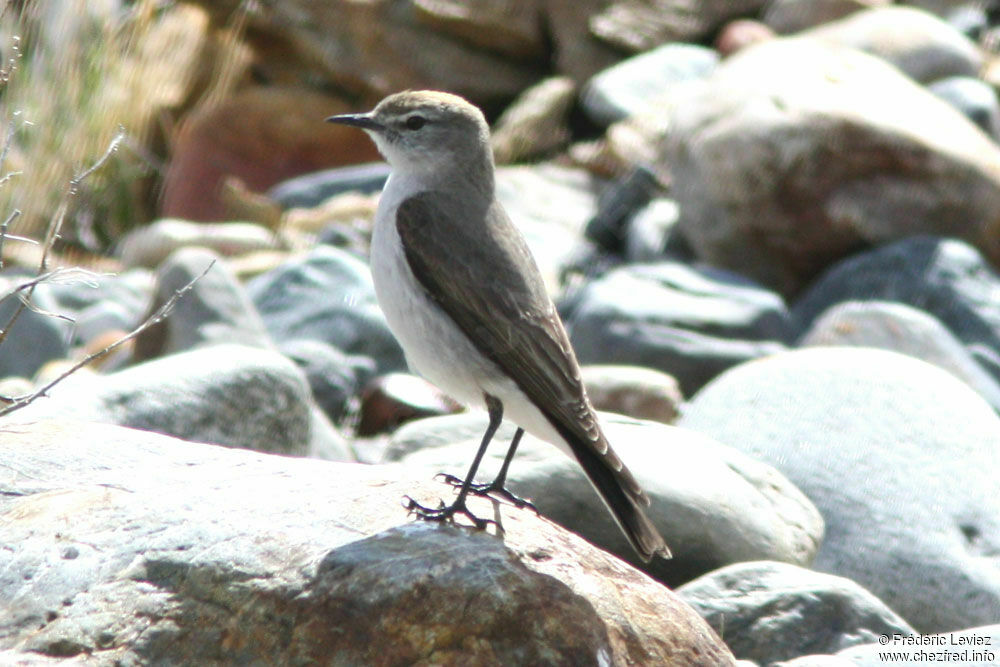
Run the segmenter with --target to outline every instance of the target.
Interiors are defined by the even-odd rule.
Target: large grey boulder
[[[678,588],[677,593],[690,603],[722,635],[737,657],[767,664],[808,654],[833,653],[845,648],[877,641],[880,635],[915,635],[915,631],[901,618],[862,586],[846,578],[817,572],[785,563],[757,561],[737,563],[706,574]]]
[[[22,424],[0,439],[0,650],[8,660],[78,657],[101,664],[607,664],[734,665],[730,652],[695,612],[664,587],[560,528],[527,512],[497,509],[506,531],[502,537],[464,527],[413,523],[398,500],[406,493],[426,502],[441,488],[399,477],[400,469],[283,457],[192,443],[116,427],[67,422]],[[488,501],[472,505],[482,516],[494,516]]]
[[[818,570],[850,578],[867,588],[921,632],[942,632],[995,622],[1000,616],[1000,565],[994,555],[1000,551],[1000,495],[996,494],[1000,471],[1000,418],[982,398],[946,371],[907,356],[881,350],[843,347],[797,350],[737,367],[720,376],[693,398],[678,425],[699,431],[778,468],[817,505],[826,523],[826,535],[813,566]]]
[[[236,345],[214,345],[149,361],[106,375],[75,375],[29,406],[12,414],[8,419],[72,418],[138,428],[198,441],[286,454],[306,454],[321,449],[327,458],[351,459],[346,444],[314,405],[307,380],[294,363],[274,350]]]
[[[612,446],[652,499],[648,514],[673,552],[673,559],[641,564],[577,463],[555,447],[526,434],[511,467],[508,487],[517,495],[531,499],[542,515],[582,535],[592,543],[609,550],[673,586],[725,565],[739,561],[767,559],[809,565],[818,549],[823,533],[822,519],[808,500],[774,469],[697,433],[664,425],[605,414],[601,418]],[[481,412],[421,420],[405,425],[394,434],[385,459],[399,461],[410,472],[430,479],[440,471],[464,477],[487,424]],[[479,481],[489,482],[498,470],[514,427],[505,423],[482,465]]]
[[[690,84],[672,98],[668,147],[665,156],[682,214],[679,225],[700,259],[714,265],[739,271],[786,295],[795,294],[825,266],[867,244],[877,244],[923,233],[964,238],[994,261],[1000,259],[1000,148],[965,116],[889,64],[867,54],[807,37],[776,39],[748,47],[723,62],[709,78]]]

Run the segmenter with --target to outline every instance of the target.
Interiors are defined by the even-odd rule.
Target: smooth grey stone
[[[328,246],[319,246],[303,256],[294,258],[273,270],[254,278],[248,285],[247,289],[273,339],[278,342],[297,339],[310,339],[322,341],[350,355],[361,355],[373,359],[379,372],[406,369],[402,350],[390,331],[377,302],[368,266],[347,252]]]
[[[1000,221],[994,213],[1000,208],[1000,147],[957,110],[883,60],[853,49],[831,45],[815,38],[791,37],[759,42],[730,56],[706,80],[689,83],[664,109],[668,126],[659,142],[660,157],[653,166],[671,172],[671,193],[681,208],[680,228],[701,262],[739,272],[789,297],[798,294],[824,269],[861,249],[925,233],[964,238],[1000,264]],[[896,39],[900,30],[891,27],[887,38]]]
[[[916,81],[925,83],[949,76],[975,76],[983,65],[984,55],[975,43],[954,27],[936,16],[916,8],[897,5],[891,5],[856,12],[836,21],[830,22],[799,34],[805,36],[864,51],[880,57],[893,64]]]
[[[850,301],[835,305],[819,316],[798,343],[799,347],[838,346],[871,347],[895,351],[926,361],[948,371],[971,387],[992,405],[995,410],[1000,410],[1000,385],[949,330],[937,319],[925,312],[898,302],[867,301]]]
[[[166,259],[158,270],[156,289],[149,313],[154,312],[190,283],[196,281],[176,302],[168,317],[141,334],[137,339],[134,356],[138,360],[146,360],[207,345],[228,343],[270,348],[272,342],[261,318],[243,286],[221,258],[211,250],[195,247],[178,249]]]
[[[304,339],[296,339],[281,343],[277,349],[297,364],[305,374],[317,404],[332,421],[339,422],[344,418],[348,411],[351,399],[357,396],[361,388],[375,373],[375,364],[370,358],[361,356],[350,356],[321,341]]]
[[[336,463],[221,448],[110,426],[61,421],[20,424],[0,441],[0,610],[2,647],[23,655],[62,658],[62,663],[185,665],[386,664],[413,664],[446,654],[454,664],[597,664],[639,664],[734,665],[730,652],[700,617],[669,590],[574,535],[528,512],[499,507],[495,516],[505,525],[504,534],[412,520],[399,501],[407,493],[425,502],[441,485],[413,480],[401,467]],[[492,509],[488,500],[471,499],[470,509],[485,516]]]
[[[588,221],[585,231],[586,237],[605,250],[620,253],[623,249],[628,221],[640,210],[647,206],[658,188],[655,175],[648,169],[640,166],[620,180],[609,185],[599,197],[597,213]]]
[[[850,578],[870,590],[920,632],[935,632],[990,623],[1000,617],[1000,565],[994,555],[1000,551],[1000,495],[996,494],[1000,470],[1000,418],[981,397],[949,373],[920,360],[884,350],[838,347],[798,349],[729,370],[692,398],[677,423],[684,428],[699,431],[778,468],[817,505],[826,523],[826,535],[813,566],[817,570]]]
[[[693,268],[677,262],[666,261],[655,264],[624,266],[584,285],[568,311],[567,324],[576,353],[583,364],[620,364],[646,366],[669,373],[678,379],[686,395],[691,394],[720,372],[738,363],[781,350],[791,334],[789,315],[781,297],[735,274],[706,268]]]
[[[787,563],[758,561],[737,563],[706,574],[678,588],[676,592],[699,612],[726,641],[736,657],[767,664],[808,654],[831,654],[849,647],[876,641],[883,634],[916,634],[912,627],[874,595],[850,579],[813,571]]]
[[[697,44],[675,43],[666,44],[622,61],[594,75],[585,85],[581,94],[581,101],[584,111],[592,121],[602,126],[606,126],[632,115],[648,110],[657,98],[668,93],[677,83],[706,76],[714,69],[719,60],[719,54],[713,49]]]
[[[630,218],[626,225],[624,248],[625,260],[631,263],[650,263],[663,260],[669,248],[677,244],[675,239],[680,212],[677,202],[666,198],[656,198]]]
[[[21,302],[18,296],[12,292],[31,278],[26,277],[0,276],[0,297],[10,294],[0,302],[0,330],[6,331],[6,336],[0,344],[0,378],[11,376],[31,377],[46,363],[53,360],[64,358],[68,355],[73,324],[54,316],[61,313],[59,304],[46,285],[37,285],[31,298],[33,307],[47,312],[40,312],[25,306],[13,321]]]
[[[983,80],[967,76],[943,78],[928,85],[928,89],[937,96],[951,104],[995,140],[1000,138],[1000,103],[995,90]]]
[[[11,416],[16,419],[69,418],[121,425],[203,442],[285,454],[304,454],[309,451],[312,434],[311,398],[308,384],[302,372],[289,360],[277,352],[263,348],[223,344],[203,347],[153,360],[107,375],[73,376],[50,391],[51,398],[42,398]]]
[[[966,346],[980,345],[1000,354],[1000,280],[996,272],[977,250],[963,241],[919,235],[855,255],[836,264],[819,277],[792,305],[792,317],[799,332],[804,332],[819,315],[835,304],[847,301],[894,301],[904,303],[924,311],[937,318]]]
[[[386,162],[374,162],[329,169],[314,172],[283,181],[270,189],[266,194],[270,198],[285,208],[315,208],[331,197],[342,193],[354,191],[369,193],[380,191],[388,177],[390,169]]]
[[[823,524],[816,509],[798,490],[772,468],[698,434],[669,426],[602,412],[602,423],[611,445],[652,500],[648,514],[673,552],[672,559],[640,562],[578,464],[556,447],[525,434],[511,467],[508,488],[515,494],[531,500],[542,514],[672,586],[730,563],[758,559],[780,560],[805,565],[811,562],[822,538]],[[483,412],[424,419],[402,426],[394,435],[386,451],[386,460],[398,460],[412,473],[430,478],[442,471],[464,478],[488,423]],[[505,422],[484,460],[477,480],[489,483],[499,469],[515,427]],[[450,497],[448,486],[442,486],[442,497]]]

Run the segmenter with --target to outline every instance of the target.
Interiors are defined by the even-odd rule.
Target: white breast
[[[494,396],[503,403],[506,416],[530,433],[567,449],[565,444],[542,414],[506,375],[492,362],[485,358],[437,304],[431,301],[409,268],[395,224],[396,210],[402,201],[425,189],[424,184],[413,178],[399,177],[394,173],[387,183],[380,199],[371,243],[371,267],[377,298],[391,330],[402,346],[411,369],[463,403],[482,406],[484,392]]]

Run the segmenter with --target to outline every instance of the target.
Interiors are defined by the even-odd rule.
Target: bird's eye
[[[419,115],[412,115],[407,118],[405,122],[405,126],[410,130],[418,130],[422,128],[426,123],[426,119]]]

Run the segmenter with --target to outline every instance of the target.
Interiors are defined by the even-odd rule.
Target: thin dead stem
[[[68,369],[48,383],[30,394],[14,397],[6,397],[0,396],[0,400],[10,404],[0,410],[0,417],[22,408],[44,396],[54,387],[85,366],[107,355],[128,341],[133,339],[152,326],[160,322],[169,315],[180,298],[193,288],[195,284],[214,267],[214,260],[202,273],[195,277],[183,287],[175,291],[165,303],[138,326],[129,333],[102,349],[89,355]]]

